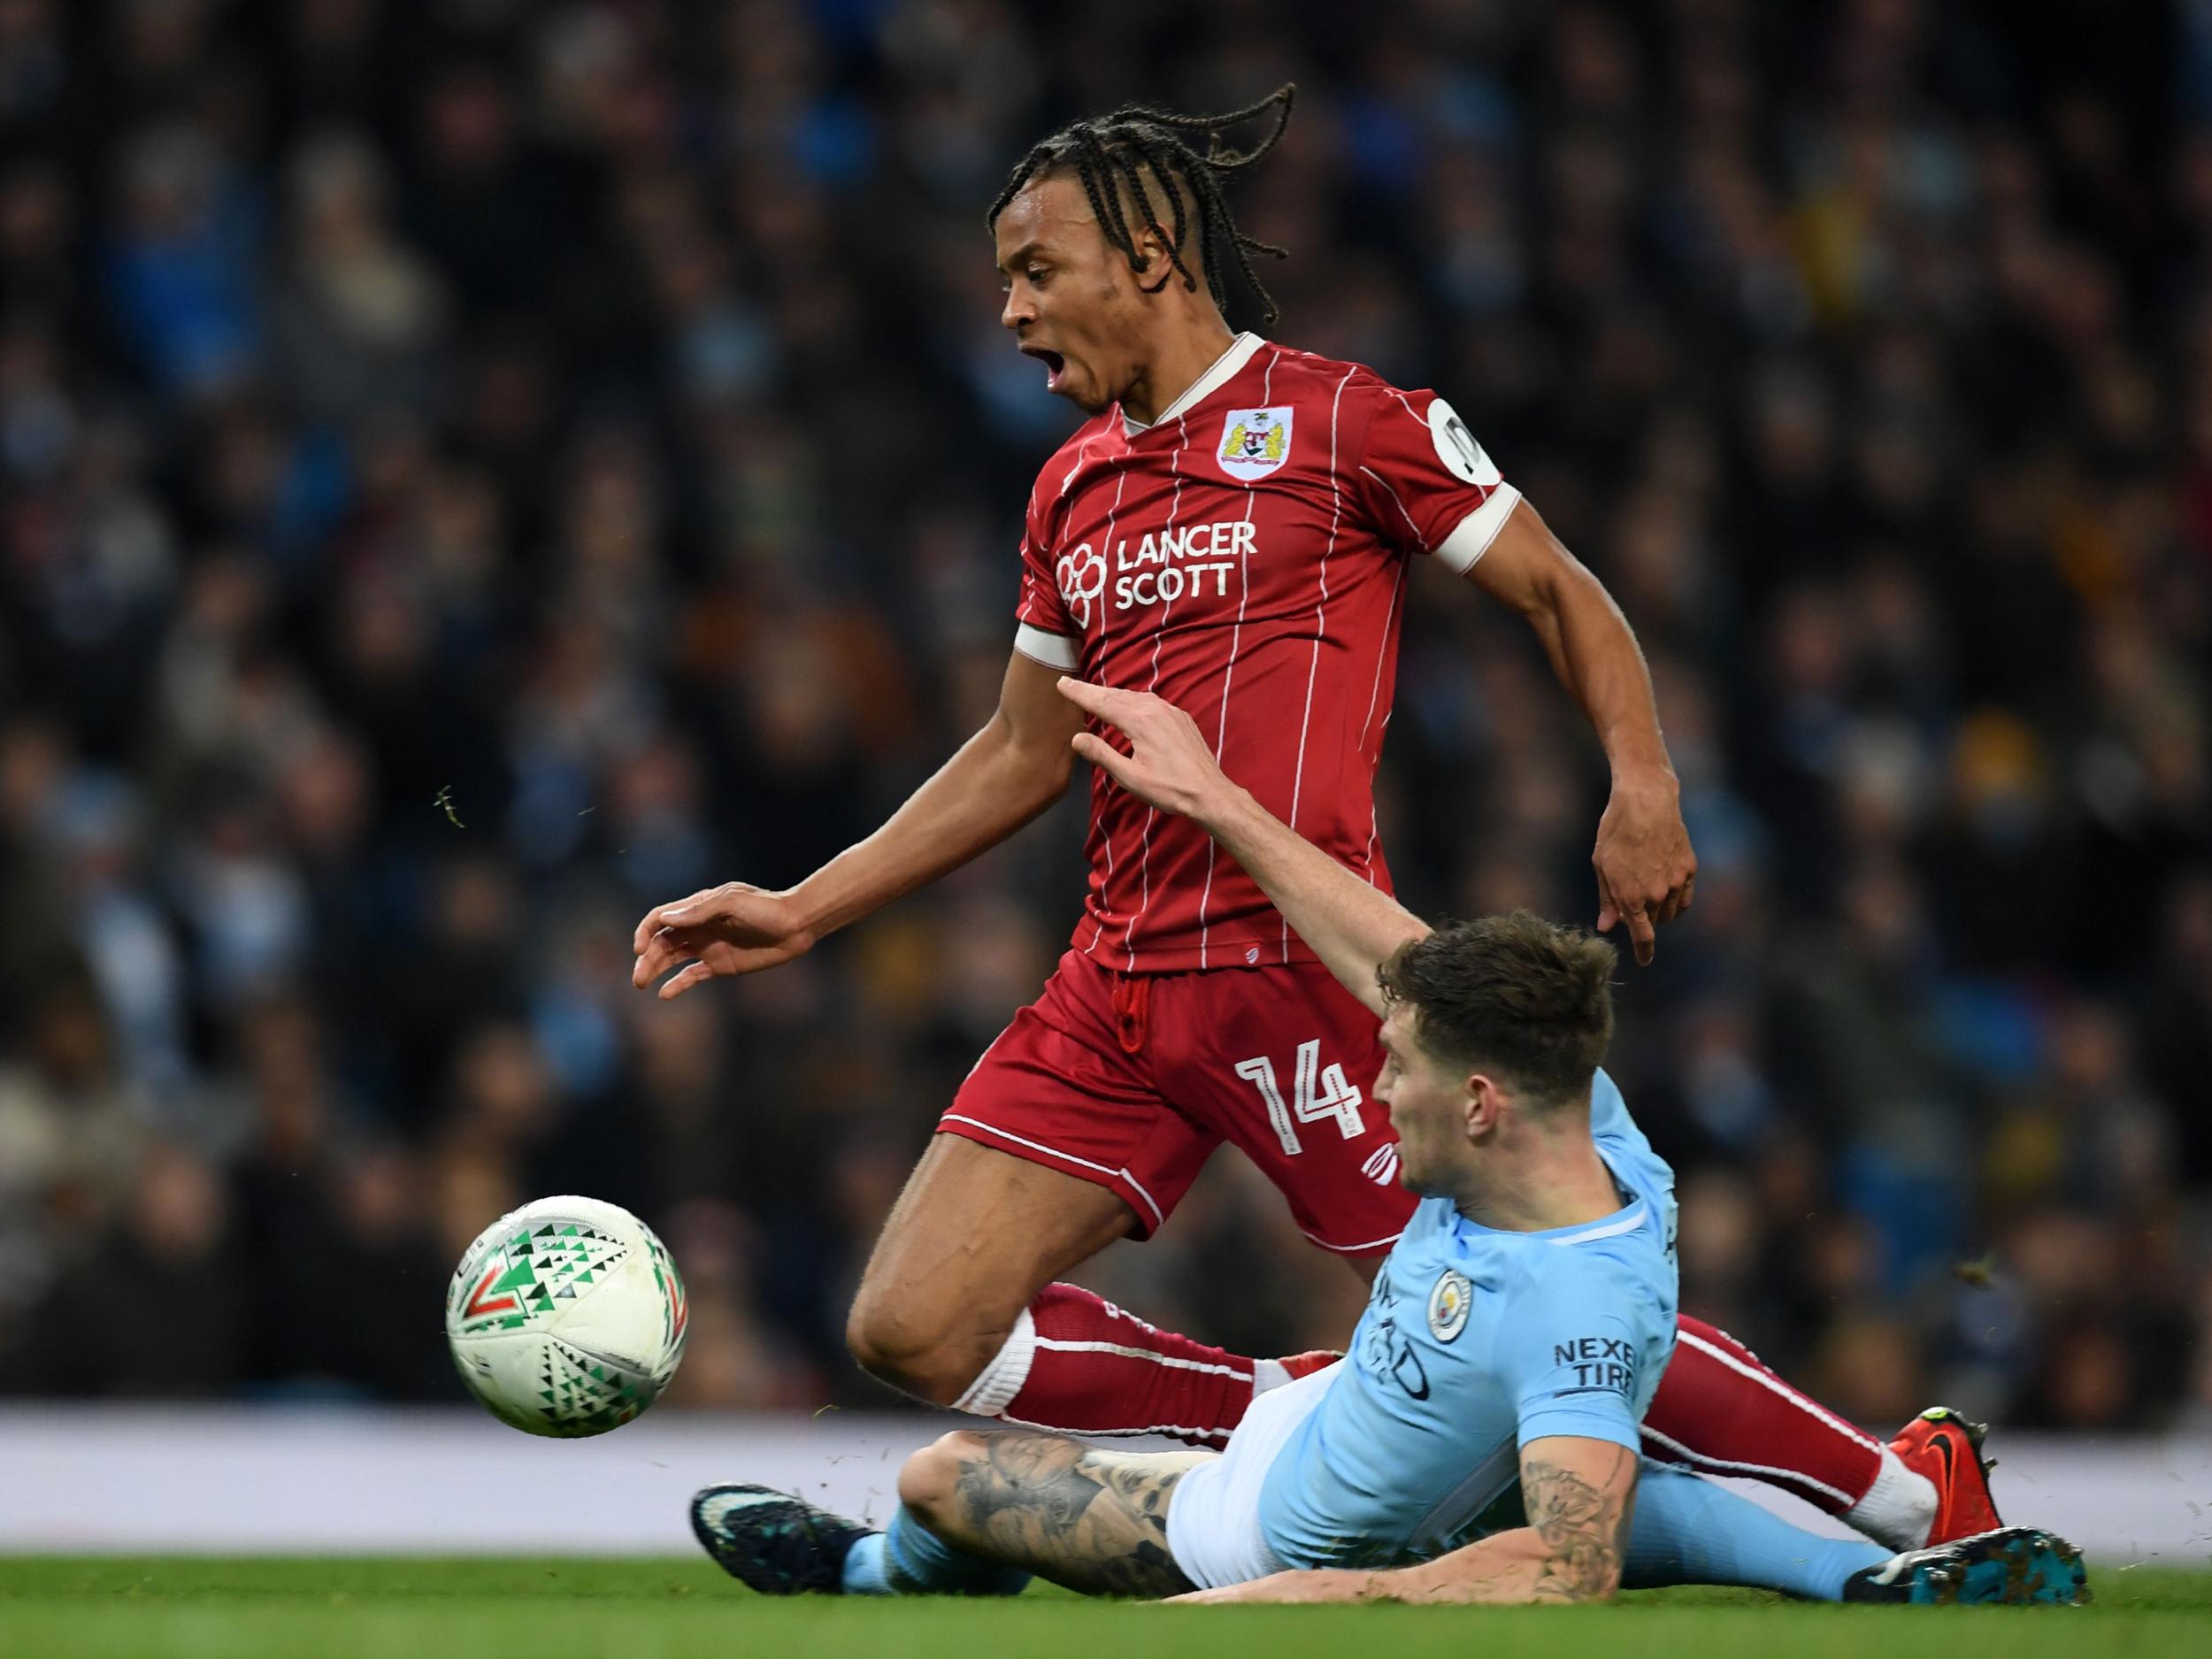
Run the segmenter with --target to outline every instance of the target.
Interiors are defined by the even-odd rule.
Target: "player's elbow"
[[[999,748],[1002,774],[1010,794],[1039,810],[1064,795],[1072,777],[1076,758],[1071,743],[1072,733],[1056,728],[1048,731],[1029,729],[1009,719],[1002,710],[990,728]]]

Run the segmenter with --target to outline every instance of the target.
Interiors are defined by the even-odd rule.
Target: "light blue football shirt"
[[[1259,1524],[1267,1544],[1285,1567],[1382,1566],[1433,1558],[1490,1532],[1519,1525],[1518,1448],[1543,1436],[1584,1436],[1638,1448],[1639,1427],[1675,1342],[1678,1301],[1672,1172],[1631,1119],[1617,1086],[1601,1070],[1593,1087],[1593,1136],[1627,1203],[1615,1215],[1578,1226],[1531,1233],[1489,1229],[1465,1219],[1448,1199],[1426,1199],[1386,1260],[1333,1384],[1276,1455],[1262,1485]]]

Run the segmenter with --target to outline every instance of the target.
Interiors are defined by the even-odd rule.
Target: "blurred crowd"
[[[728,878],[783,884],[867,831],[988,714],[1010,644],[1019,515],[1032,472],[1076,419],[1003,337],[982,211],[1021,150],[1061,119],[1133,101],[1226,109],[1295,79],[1296,118],[1236,204],[1248,230],[1294,250],[1268,270],[1285,339],[1448,394],[1502,466],[1619,598],[1648,652],[1701,863],[1695,907],[1622,982],[1615,1074],[1682,1181],[1684,1299],[1860,1420],[1887,1425],[1937,1398],[2018,1425],[2093,1430],[2212,1422],[2212,5],[1901,0],[1125,1],[1076,8],[987,0],[0,0],[0,1392],[457,1401],[438,1307],[460,1248],[506,1206],[576,1189],[633,1206],[662,1230],[692,1282],[694,1327],[677,1398],[726,1408],[880,1401],[841,1352],[842,1310],[876,1227],[967,1065],[1047,975],[1079,905],[1081,794],[1000,852],[772,975],[661,1004],[629,988],[630,931],[646,907]],[[1429,572],[1410,605],[1382,819],[1408,902],[1433,916],[1513,905],[1587,921],[1603,759],[1520,623]],[[1155,1320],[1260,1353],[1340,1342],[1363,1290],[1291,1232],[1271,1192],[1225,1152],[1159,1240],[1110,1250],[1088,1280]]]

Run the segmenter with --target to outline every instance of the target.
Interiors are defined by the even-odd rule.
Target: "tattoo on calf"
[[[1071,1588],[1110,1595],[1160,1597],[1193,1588],[1166,1549],[1166,1514],[1173,1486],[1192,1458],[1100,1452],[1056,1435],[1007,1431],[987,1435],[980,1453],[963,1460],[955,1486],[964,1523],[993,1552]]]

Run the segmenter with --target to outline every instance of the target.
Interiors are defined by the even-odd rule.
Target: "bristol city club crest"
[[[1232,477],[1248,481],[1272,472],[1288,459],[1292,440],[1294,409],[1286,406],[1231,411],[1225,419],[1217,459],[1222,469]]]

